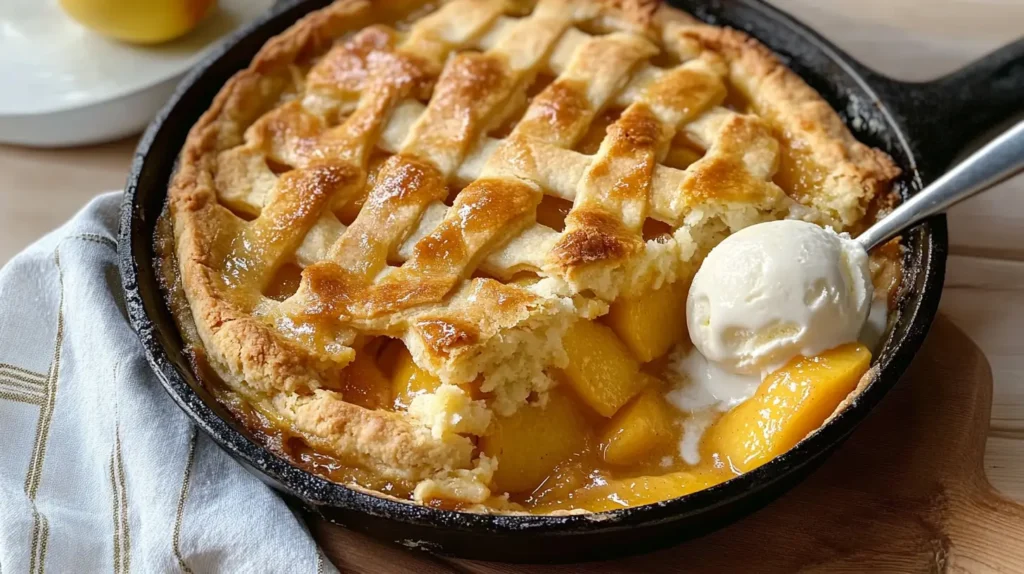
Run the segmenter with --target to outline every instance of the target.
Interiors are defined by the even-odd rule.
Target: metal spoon
[[[1000,183],[1024,170],[1024,121],[1021,121],[974,153],[910,199],[903,203],[891,213],[877,222],[855,239],[868,251],[892,238],[928,217],[945,211],[952,206]]]

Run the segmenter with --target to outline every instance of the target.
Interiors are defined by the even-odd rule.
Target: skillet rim
[[[723,507],[764,490],[830,454],[834,447],[844,440],[898,380],[920,348],[937,311],[943,283],[948,246],[945,215],[932,218],[914,230],[908,243],[919,246],[919,270],[913,283],[925,286],[917,297],[908,294],[901,307],[900,322],[907,321],[902,337],[889,336],[877,376],[846,409],[788,452],[743,475],[701,491],[657,503],[594,514],[561,516],[480,514],[442,510],[378,496],[332,482],[301,469],[246,436],[230,421],[224,420],[200,396],[174,364],[159,338],[163,326],[150,317],[138,282],[158,283],[155,273],[141,274],[135,251],[141,246],[140,257],[152,257],[152,232],[146,222],[156,216],[144,212],[140,198],[148,193],[140,179],[156,148],[169,147],[163,128],[207,73],[240,44],[277,20],[309,12],[325,2],[321,0],[299,0],[279,5],[230,36],[187,75],[143,135],[136,150],[121,207],[118,241],[119,261],[130,323],[142,341],[147,360],[166,391],[190,418],[223,448],[264,480],[317,510],[344,509],[413,525],[509,535],[541,533],[558,534],[609,532],[637,526],[679,521]],[[750,0],[739,1],[802,37],[806,43],[843,69],[846,79],[857,83],[886,117],[886,131],[895,135],[907,160],[915,189],[922,184],[917,158],[904,130],[865,74],[864,67],[819,35],[781,10]],[[696,15],[704,20],[708,15],[696,10]],[[175,327],[171,338],[180,337]]]

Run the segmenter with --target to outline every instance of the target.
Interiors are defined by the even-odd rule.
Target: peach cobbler
[[[688,294],[701,263],[721,241],[756,223],[790,219],[855,234],[885,208],[897,170],[886,154],[857,142],[825,101],[758,42],[735,30],[706,25],[673,8],[645,0],[336,0],[271,40],[226,84],[191,131],[183,148],[157,239],[168,298],[203,382],[258,439],[297,466],[355,488],[431,506],[481,512],[603,511],[679,497],[753,469],[793,446],[844,406],[868,380],[871,346],[883,328],[901,274],[898,242],[872,254],[866,299],[856,302],[875,332],[759,369],[732,368],[691,343],[690,331],[715,325],[701,318],[688,328],[687,317],[711,308],[699,298],[688,311]],[[722,336],[758,353],[762,333],[726,326]]]

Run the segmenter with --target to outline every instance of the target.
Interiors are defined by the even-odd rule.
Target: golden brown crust
[[[441,471],[470,467],[474,445],[469,439],[458,435],[449,435],[440,441],[432,437],[429,429],[412,425],[403,417],[397,414],[370,410],[345,402],[335,393],[321,391],[310,397],[278,395],[274,405],[279,412],[284,413],[296,421],[300,431],[313,437],[312,442],[330,452],[348,454],[361,453],[353,461],[387,479],[408,481],[414,483],[429,478]]]
[[[749,101],[754,112],[768,120],[776,131],[781,147],[783,170],[792,169],[808,177],[808,172],[821,171],[810,176],[818,194],[807,194],[807,185],[794,181],[785,190],[791,195],[833,215],[845,228],[863,219],[871,199],[888,191],[890,182],[901,173],[890,157],[880,150],[868,147],[855,139],[836,113],[821,96],[778,60],[769,49],[741,31],[698,24],[668,27],[672,32],[696,41],[704,48],[723,55],[729,63],[731,82]]]
[[[866,206],[898,173],[888,157],[855,141],[832,109],[764,47],[737,31],[706,26],[650,0],[451,0],[401,26],[394,24],[428,4],[422,0],[339,0],[308,15],[263,47],[248,68],[231,77],[188,135],[168,196],[180,275],[209,362],[230,388],[277,418],[313,445],[386,478],[416,483],[479,464],[470,437],[399,414],[350,404],[338,390],[362,336],[400,338],[421,368],[456,386],[484,376],[489,408],[504,414],[551,386],[545,370],[565,359],[559,342],[570,321],[622,295],[691,274],[705,252],[730,232],[762,220],[796,216],[846,229],[863,218]],[[561,232],[537,223],[536,211],[544,194],[575,201]],[[278,272],[289,265],[304,269],[295,294],[267,297]],[[600,113],[613,118],[593,155],[574,150]],[[684,169],[664,165],[680,144],[703,154]],[[642,229],[651,218],[677,230],[659,242],[645,242]],[[755,114],[727,108],[731,85],[746,95]],[[558,77],[531,100],[525,95],[538,74]],[[502,283],[523,271],[547,279],[538,282]],[[460,416],[479,412],[483,400],[472,400]],[[503,139],[490,135],[505,124],[514,126]],[[509,363],[522,369],[517,380],[508,379]],[[679,62],[652,64],[660,53]]]

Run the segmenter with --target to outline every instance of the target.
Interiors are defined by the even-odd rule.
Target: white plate
[[[82,27],[65,14],[54,0],[0,0],[0,142],[39,146],[66,146],[106,141],[138,132],[148,123],[172,92],[177,82],[215,41],[257,16],[270,7],[272,0],[219,0],[219,4],[196,29],[175,41],[155,46],[137,46],[109,40]]]

